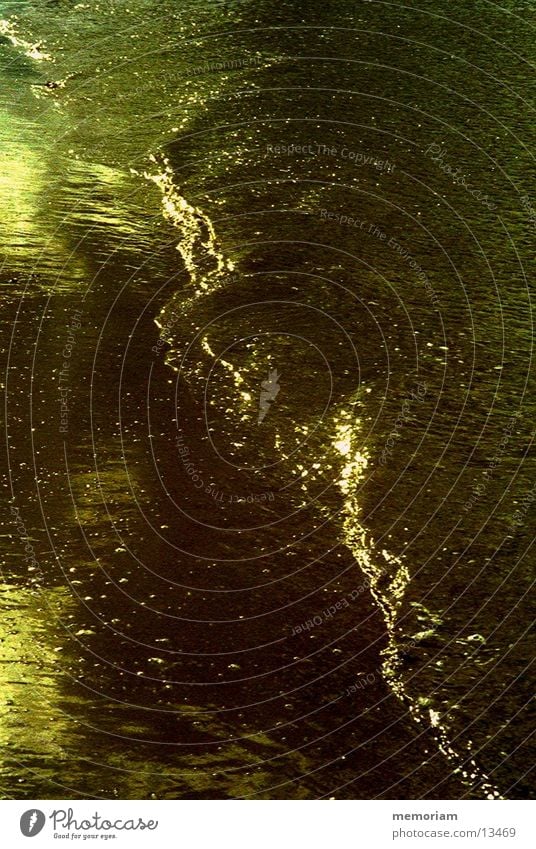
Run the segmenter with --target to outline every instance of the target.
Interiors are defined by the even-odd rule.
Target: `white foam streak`
[[[344,417],[337,423],[334,446],[344,461],[338,485],[345,498],[346,516],[343,527],[346,542],[369,581],[371,594],[382,612],[388,636],[388,646],[383,652],[382,674],[392,691],[405,706],[416,723],[428,725],[431,729],[440,751],[455,767],[453,771],[459,773],[467,782],[479,782],[482,794],[488,798],[501,798],[500,794],[474,760],[468,750],[464,755],[453,747],[439,712],[431,708],[426,708],[413,699],[407,690],[400,672],[400,662],[401,652],[409,647],[399,644],[396,631],[398,616],[411,575],[403,560],[385,551],[378,552],[375,543],[360,522],[361,507],[359,501],[359,492],[370,460],[364,448],[357,446],[359,434],[355,419],[348,421]]]
[[[41,43],[31,43],[20,36],[17,32],[16,26],[14,22],[9,21],[2,19],[0,22],[0,34],[8,38],[12,45],[22,50],[26,56],[37,61],[52,61],[52,57],[41,49]]]

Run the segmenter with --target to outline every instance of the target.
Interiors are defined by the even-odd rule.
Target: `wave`
[[[12,20],[0,19],[0,35],[5,37],[12,46],[16,47],[27,57],[36,61],[52,61],[52,57],[44,50],[41,42],[32,43],[24,38],[19,34],[17,24]]]
[[[240,350],[238,342],[247,330],[248,320],[253,322],[252,333],[259,342],[255,313],[259,291],[245,285],[234,265],[222,252],[213,224],[204,212],[187,201],[175,185],[172,168],[166,159],[161,159],[158,174],[144,174],[162,191],[163,216],[176,228],[179,238],[177,246],[189,278],[183,290],[176,293],[155,320],[169,346],[166,362],[185,378],[193,395],[203,404],[222,407],[222,418],[233,421],[226,432],[236,441],[237,430],[244,419],[244,405],[250,408],[249,423],[258,422],[256,407],[249,386],[258,386],[262,376],[277,366],[268,349]],[[339,456],[338,466],[330,471],[343,500],[334,509],[340,513],[339,527],[342,541],[352,552],[367,581],[372,596],[381,612],[388,637],[380,672],[392,692],[406,708],[415,724],[431,732],[438,748],[462,782],[478,795],[489,799],[502,798],[499,791],[479,766],[468,748],[456,749],[431,695],[411,696],[405,683],[404,659],[435,626],[432,613],[423,627],[422,634],[401,640],[399,635],[400,613],[411,579],[410,569],[403,559],[377,547],[371,535],[361,522],[360,492],[374,461],[365,447],[356,410],[366,405],[367,390],[354,386],[348,395],[350,383],[343,387],[348,397],[338,396],[316,432],[315,445],[327,464],[327,456]],[[272,444],[293,467],[293,475],[300,479],[302,492],[310,495],[322,472],[321,463],[310,463],[304,476],[303,456],[285,450],[285,426],[307,437],[315,429],[311,422],[311,387],[303,392],[298,406],[286,410],[272,431]],[[218,364],[231,373],[238,395],[233,399],[227,392],[213,397],[206,390],[206,384]],[[216,345],[210,341],[214,326],[224,314],[228,319]],[[237,357],[230,363],[220,352],[237,350]],[[273,310],[272,294],[277,297],[277,290],[260,299]],[[305,425],[296,422],[296,412],[310,414]],[[334,512],[332,504],[323,506],[325,516]],[[241,306],[246,316],[235,322]],[[310,328],[317,339],[321,336],[317,327]],[[225,297],[215,301],[214,295],[222,292]],[[298,317],[293,315],[293,327],[298,326]],[[289,369],[287,348],[285,363]]]
[[[403,671],[405,657],[418,646],[420,641],[433,632],[435,622],[431,615],[422,632],[401,641],[397,631],[399,615],[411,578],[410,570],[401,558],[394,556],[385,550],[379,551],[372,539],[360,522],[361,508],[357,494],[363,483],[369,459],[361,452],[359,435],[351,425],[344,428],[337,446],[344,460],[339,485],[345,500],[343,531],[345,541],[368,579],[371,593],[382,613],[388,636],[388,645],[383,651],[382,673],[385,680],[398,699],[407,707],[414,722],[431,730],[439,749],[453,767],[453,772],[471,786],[479,788],[479,792],[489,799],[499,799],[504,798],[476,762],[470,750],[458,750],[450,739],[447,728],[443,725],[441,713],[429,704],[434,700],[427,695],[414,698],[408,692]]]

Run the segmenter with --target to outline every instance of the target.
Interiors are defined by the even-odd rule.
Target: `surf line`
[[[409,644],[399,645],[396,635],[396,625],[400,608],[411,577],[408,568],[401,559],[384,550],[377,554],[383,558],[383,565],[371,552],[377,551],[373,540],[360,522],[361,509],[357,494],[364,479],[369,462],[369,456],[358,444],[358,434],[356,430],[356,420],[348,415],[346,421],[344,416],[337,424],[334,446],[344,460],[338,484],[345,500],[345,518],[343,524],[343,532],[345,541],[368,580],[371,594],[381,610],[387,631],[388,645],[382,652],[383,660],[380,671],[393,693],[408,710],[411,717],[419,725],[425,725],[429,727],[440,751],[449,762],[457,765],[454,771],[474,787],[477,780],[486,799],[503,799],[500,793],[474,759],[470,747],[465,745],[466,756],[452,745],[446,729],[441,723],[441,714],[432,708],[425,707],[414,700],[408,692],[398,668],[401,656]]]
[[[213,224],[209,217],[198,207],[192,205],[182,196],[175,185],[173,171],[168,159],[164,156],[158,157],[151,155],[149,160],[157,166],[156,173],[144,172],[143,176],[159,188],[162,196],[162,209],[164,218],[176,228],[180,235],[180,239],[176,247],[182,258],[194,289],[194,294],[198,296],[216,288],[221,281],[220,276],[227,271],[233,271],[235,266],[230,259],[225,258],[219,247]],[[202,277],[198,269],[203,269]]]
[[[179,239],[176,245],[189,278],[189,289],[178,297],[173,296],[168,304],[164,306],[155,322],[160,331],[160,341],[153,349],[157,354],[164,341],[173,346],[173,328],[187,321],[198,299],[222,289],[230,283],[230,275],[235,269],[235,264],[221,251],[212,221],[206,213],[183,197],[175,183],[173,170],[170,161],[163,155],[151,155],[149,159],[156,167],[153,171],[145,170],[142,176],[160,189],[163,216],[177,231]],[[200,338],[201,349],[220,366],[230,371],[237,386],[244,382],[232,364],[214,354],[205,335]],[[177,371],[177,363],[173,352],[167,352],[166,364]],[[140,174],[132,168],[132,173]]]
[[[41,43],[32,43],[20,37],[17,32],[16,25],[8,20],[0,19],[0,34],[9,40],[14,47],[20,48],[27,57],[39,61],[52,61],[52,57],[41,49]]]

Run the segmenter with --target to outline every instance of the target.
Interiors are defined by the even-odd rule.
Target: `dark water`
[[[535,226],[529,193],[534,174],[533,3],[489,3],[271,2],[42,2],[0,3],[2,100],[0,198],[7,453],[2,561],[2,791],[4,797],[237,798],[523,798],[531,795],[531,591],[535,514],[533,321],[531,301]]]

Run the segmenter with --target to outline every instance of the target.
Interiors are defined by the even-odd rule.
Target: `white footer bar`
[[[183,847],[190,849],[337,849],[382,849],[386,847],[452,847],[527,849],[536,846],[534,834],[535,803],[531,801],[276,801],[221,801],[217,800],[141,801],[85,801],[45,800],[15,801],[0,801],[0,822],[3,847],[60,847],[68,844],[121,847]]]

